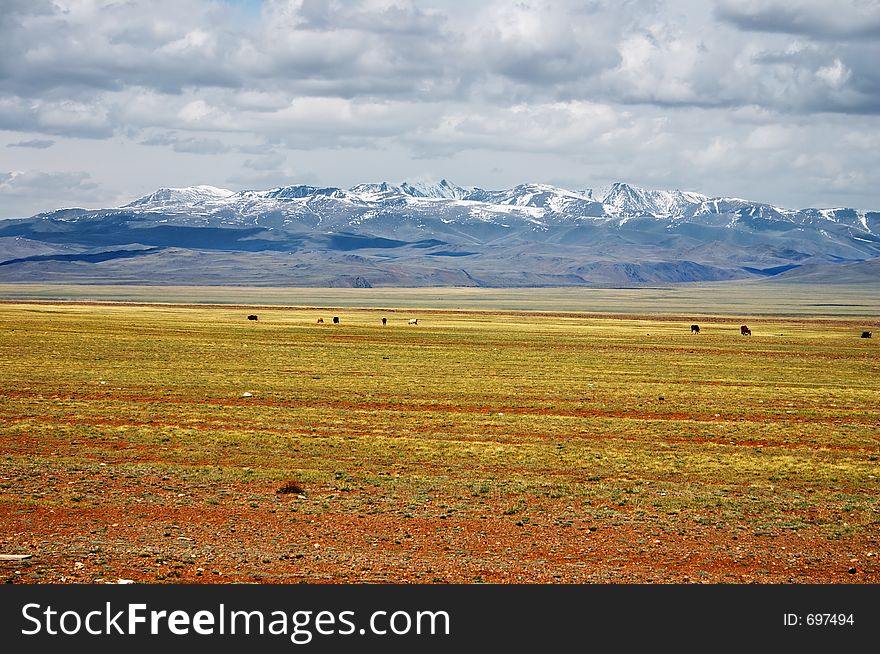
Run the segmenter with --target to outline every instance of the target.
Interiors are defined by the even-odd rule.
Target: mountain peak
[[[467,215],[488,223],[504,215],[543,225],[562,224],[595,219],[621,224],[635,218],[651,218],[672,224],[684,221],[728,221],[768,219],[793,224],[815,223],[844,225],[859,232],[876,235],[878,224],[876,213],[844,208],[791,210],[753,201],[722,197],[711,197],[690,191],[647,189],[619,180],[603,188],[574,191],[544,183],[526,182],[506,189],[488,190],[476,187],[462,187],[443,177],[437,181],[422,180],[395,185],[386,181],[359,184],[347,189],[297,184],[261,191],[256,190],[236,192],[214,186],[164,187],[118,208],[204,217],[217,213],[243,224],[255,213],[296,212],[302,204],[306,213],[313,211],[310,200],[320,198],[323,204],[343,202],[345,206],[335,205],[337,211],[362,213],[369,220],[382,208],[409,206],[414,212],[429,208],[436,212],[452,212],[461,219]]]
[[[263,193],[265,197],[282,200],[289,199],[298,199],[316,195],[331,196],[338,196],[341,190],[336,187],[317,187],[309,185],[300,184],[276,188]]]
[[[220,200],[235,195],[234,191],[208,185],[197,185],[186,187],[162,187],[125,205],[127,207],[143,207],[149,205],[182,204],[192,204]]]
[[[628,184],[624,182],[614,182],[604,194],[602,202],[608,215],[616,217],[633,216],[651,216],[663,218],[685,216],[692,212],[702,203],[708,200],[707,196],[701,194],[677,190],[650,190]]]
[[[403,182],[400,186],[400,190],[407,195],[415,197],[442,199],[465,199],[472,193],[473,189],[468,189],[455,185],[444,178],[435,183],[427,182],[417,182],[413,183]]]
[[[569,190],[544,183],[525,183],[499,190],[460,187],[445,179],[437,181],[360,184],[349,190],[302,185],[236,192],[209,186],[160,189],[121,208],[58,211],[0,225],[0,238],[7,246],[5,258],[0,257],[0,279],[46,281],[73,274],[89,280],[146,279],[150,281],[260,283],[337,286],[367,279],[371,285],[473,284],[486,285],[575,285],[700,281],[775,276],[800,266],[836,266],[840,262],[880,260],[880,214],[843,208],[788,210],[772,205],[674,190],[647,190],[618,180],[602,194]],[[41,243],[38,253],[28,244]]]
[[[364,183],[358,184],[348,189],[348,192],[366,201],[380,201],[394,195],[398,195],[402,192],[400,188],[386,181],[376,183]]]

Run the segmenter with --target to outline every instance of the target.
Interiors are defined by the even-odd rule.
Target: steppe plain
[[[624,583],[878,583],[880,574],[880,297],[874,288],[720,285],[668,289],[263,289],[2,285],[0,307],[0,554],[31,554],[22,561],[0,562],[2,580],[22,583],[161,582]],[[740,336],[740,324],[750,325],[752,337]]]

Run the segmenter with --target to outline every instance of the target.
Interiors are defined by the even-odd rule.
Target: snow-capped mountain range
[[[644,217],[681,221],[705,216],[728,215],[733,222],[744,216],[802,224],[822,220],[848,224],[858,231],[874,234],[868,222],[870,212],[844,208],[794,210],[737,198],[707,196],[699,193],[676,190],[649,190],[618,182],[596,192],[592,189],[573,191],[545,184],[522,184],[506,190],[494,191],[473,187],[460,187],[443,179],[436,183],[363,183],[349,189],[295,185],[260,191],[233,191],[206,185],[181,188],[162,188],[118,208],[152,212],[167,212],[192,216],[233,215],[241,224],[271,213],[302,213],[303,208],[313,212],[315,201],[329,199],[346,208],[384,209],[390,206],[428,212],[455,209],[454,214],[486,221],[493,214],[518,216],[525,220],[545,224],[602,218],[619,223],[631,218]]]
[[[299,185],[236,192],[211,186],[163,188],[118,207],[99,210],[63,209],[20,220],[0,222],[0,279],[56,279],[66,273],[112,281],[126,274],[144,282],[170,280],[190,283],[281,283],[297,285],[447,285],[636,284],[794,275],[788,271],[803,267],[851,265],[880,257],[880,213],[847,208],[789,209],[737,198],[715,197],[680,190],[648,190],[620,182],[603,189],[568,190],[545,184],[524,184],[502,190],[461,187],[442,179],[436,183],[367,183],[345,188]],[[198,270],[177,265],[184,256],[202,259]],[[249,259],[233,262],[234,254],[249,253]]]

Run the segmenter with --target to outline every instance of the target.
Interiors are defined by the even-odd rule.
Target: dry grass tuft
[[[303,485],[298,480],[292,479],[288,479],[276,490],[276,494],[296,494],[298,495],[306,493]]]

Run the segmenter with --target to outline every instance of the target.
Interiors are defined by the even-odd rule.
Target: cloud
[[[775,112],[807,115],[820,112],[875,115],[880,113],[880,71],[870,63],[880,57],[880,45],[870,42],[833,43],[783,39],[761,35],[753,37],[719,26],[711,41],[686,26],[659,22],[646,29],[633,32],[620,43],[622,61],[616,69],[604,73],[591,85],[613,102],[652,105],[659,107],[702,107],[729,110],[749,106],[759,107]]]
[[[101,99],[95,99],[85,102],[70,99],[56,100],[34,98],[28,99],[17,96],[0,96],[0,129],[39,133],[58,136],[67,136],[87,138],[105,138],[113,135],[114,127],[111,107]]]
[[[871,135],[880,129],[880,15],[877,2],[846,0],[839,2],[758,0],[576,0],[468,3],[461,0],[265,0],[242,8],[213,0],[157,0],[147,3],[113,0],[5,0],[0,15],[0,130],[7,132],[19,166],[48,171],[73,160],[102,184],[94,199],[106,188],[135,197],[148,184],[220,183],[231,178],[249,186],[289,179],[302,156],[317,184],[357,183],[385,171],[393,178],[409,178],[411,166],[441,169],[453,160],[469,174],[442,173],[467,183],[507,183],[549,176],[586,187],[608,177],[710,190],[716,182],[739,189],[770,187],[767,175],[776,176],[780,197],[806,192],[803,181],[844,194],[866,179],[865,193],[877,195],[878,149],[855,148],[852,160],[827,134],[844,138],[840,121],[847,121],[848,133]],[[191,170],[193,154],[200,154],[198,175]],[[51,151],[35,145],[52,141]]]
[[[257,171],[241,170],[224,179],[224,184],[244,189],[258,189],[262,190],[280,187],[292,184],[320,184],[319,177],[310,172],[296,172],[286,169],[277,170],[263,170]]]
[[[615,39],[621,29],[615,20],[615,11],[600,12],[597,5],[580,6],[564,3],[535,2],[514,4],[492,4],[477,15],[474,30],[465,32],[473,60],[481,62],[483,74],[498,75],[515,83],[543,86],[574,82],[590,78],[600,71],[610,69],[617,65],[621,59]]]
[[[43,211],[62,207],[78,206],[81,202],[93,199],[100,185],[92,179],[90,173],[81,171],[71,172],[48,172],[30,170],[26,171],[0,171],[0,201],[8,215],[28,215],[38,208],[35,199],[42,204]]]
[[[90,191],[98,187],[97,183],[91,180],[89,173],[83,172],[59,172],[23,171],[13,171],[11,172],[0,172],[0,193],[7,193],[14,194],[35,189],[45,188],[50,185],[55,189],[61,189],[71,192]]]
[[[786,112],[833,111],[856,113],[880,113],[880,79],[872,63],[880,54],[880,46],[858,36],[875,24],[875,3],[848,2],[832,11],[819,2],[730,2],[722,0],[698,23],[699,4],[685,0],[608,2],[546,1],[481,3],[475,12],[467,3],[370,0],[363,3],[265,0],[259,20],[241,21],[239,13],[207,0],[159,0],[148,4],[97,0],[61,0],[32,4],[16,2],[0,24],[0,98],[0,128],[105,139],[127,128],[277,132],[315,123],[317,116],[306,116],[314,107],[341,142],[363,137],[365,112],[377,108],[406,107],[410,117],[396,111],[404,131],[411,120],[421,120],[423,130],[438,114],[463,103],[493,108],[558,102],[735,108],[752,104]],[[798,51],[769,35],[774,25],[809,39]],[[830,30],[853,41],[810,43]]]
[[[454,4],[431,9],[407,1],[358,3],[266,0],[259,23],[235,23],[234,13],[206,0],[158,0],[149,4],[87,0],[59,0],[32,12],[22,5],[19,12],[0,25],[1,93],[22,98],[68,98],[82,102],[96,93],[109,95],[135,89],[173,95],[193,90],[228,89],[230,101],[246,108],[277,109],[298,95],[370,99],[418,98],[423,101],[456,100],[492,92],[527,91],[526,86],[551,87],[551,92],[566,92],[556,87],[587,79],[619,62],[617,41],[630,22],[630,11],[647,3],[608,4],[575,2],[487,3],[475,14]]]
[[[6,147],[30,148],[35,149],[46,149],[55,144],[55,141],[50,139],[31,139],[33,140],[22,141],[8,144]]]
[[[880,36],[880,3],[861,0],[837,0],[832,3],[825,0],[716,0],[716,14],[719,19],[746,31],[780,33],[805,36],[815,39],[826,40],[875,39]]]
[[[259,171],[274,171],[280,169],[286,161],[286,157],[278,153],[272,153],[253,159],[249,159],[244,162],[243,166],[252,170]]]
[[[468,105],[457,106],[437,118],[436,123],[425,129],[418,130],[406,138],[418,147],[423,156],[444,156],[452,152],[470,149],[502,149],[518,151],[547,152],[581,152],[598,139],[613,139],[616,131],[626,126],[628,116],[607,105],[584,102],[521,104],[505,109],[482,107],[477,110]]]
[[[794,130],[790,127],[773,124],[756,127],[750,132],[742,145],[746,148],[753,150],[764,150],[779,151],[789,145],[792,141],[794,137]]]
[[[180,137],[173,133],[165,133],[163,134],[157,134],[140,141],[140,145],[161,146],[170,146],[175,152],[195,154],[212,155],[220,154],[228,152],[233,148],[219,139],[212,139],[192,137]]]
[[[62,89],[68,94],[118,90],[131,86],[143,86],[173,93],[187,86],[239,86],[242,79],[231,64],[242,37],[233,29],[225,30],[230,19],[214,4],[197,0],[157,0],[151,3],[107,2],[100,0],[58,0],[52,3],[38,1],[33,8],[21,7],[1,23],[0,58],[3,62],[0,91],[26,97],[44,97],[46,93]]]
[[[835,58],[832,64],[818,68],[815,74],[817,78],[829,85],[832,88],[836,89],[841,88],[852,75],[851,71],[843,64],[839,58]]]

